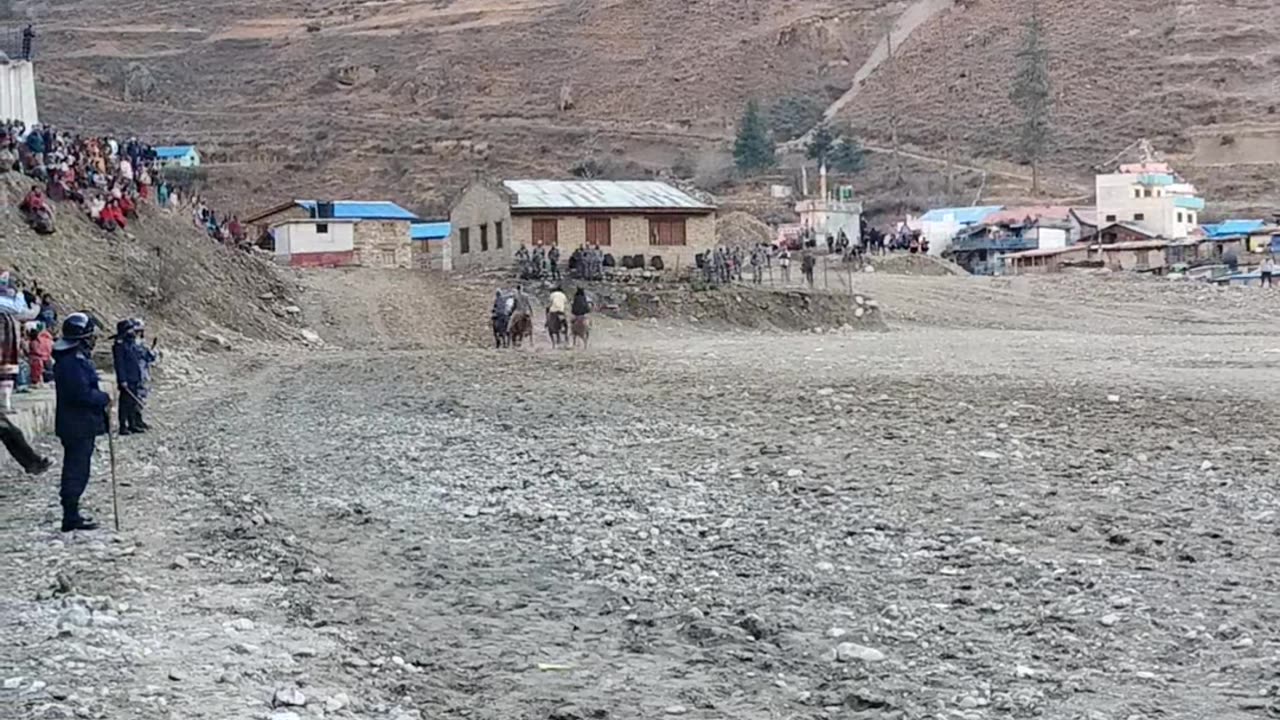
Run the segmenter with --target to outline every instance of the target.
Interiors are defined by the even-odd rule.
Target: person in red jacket
[[[54,341],[51,334],[44,327],[42,323],[36,323],[37,327],[29,332],[28,351],[28,357],[31,373],[31,386],[38,387],[43,385],[45,372],[51,360]]]
[[[101,214],[101,222],[103,226],[109,229],[114,228],[124,229],[126,226],[126,220],[123,213],[120,208],[118,201],[113,199],[108,201]]]

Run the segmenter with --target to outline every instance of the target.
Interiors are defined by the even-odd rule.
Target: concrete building
[[[1158,237],[1169,239],[1182,239],[1190,236],[1197,227],[1200,214],[1204,207],[1204,200],[1198,196],[1195,187],[1173,172],[1166,163],[1154,162],[1120,165],[1116,173],[1096,175],[1097,221],[1099,226],[1120,222],[1141,226]]]
[[[853,200],[852,188],[847,186],[841,187],[834,193],[828,193],[826,165],[820,167],[819,192],[818,197],[802,199],[795,206],[802,228],[812,230],[820,246],[828,235],[837,239],[842,231],[851,242],[857,242],[861,236],[862,204]]]
[[[34,65],[28,60],[11,60],[0,62],[0,119],[9,120],[19,120],[29,127],[39,122],[37,103],[35,91]]]
[[[952,239],[962,230],[981,224],[988,216],[1002,210],[1004,206],[981,206],[977,207],[943,208],[930,210],[918,219],[923,239],[928,241],[931,255],[940,256],[950,248]]]
[[[201,163],[201,157],[195,146],[187,145],[179,146],[159,146],[154,148],[158,164],[162,167],[170,167],[191,168],[198,167]]]
[[[355,265],[355,230],[357,222],[353,220],[339,220],[330,218],[316,219],[307,218],[285,220],[275,225],[272,230],[274,240],[272,250],[274,259],[279,263],[296,267],[333,267]]]
[[[452,270],[452,259],[449,249],[449,240],[452,226],[447,222],[411,223],[410,232],[412,244],[413,268],[425,270]]]
[[[565,256],[581,245],[592,244],[618,259],[627,255],[661,256],[667,269],[693,266],[695,255],[715,246],[715,208],[661,181],[579,181],[513,180],[494,185],[478,181],[468,185],[451,207],[448,247],[452,268],[510,265],[517,247],[559,246]]]
[[[244,220],[243,224],[257,237],[264,239],[259,244],[274,246],[275,228],[289,220],[317,220],[317,235],[324,220],[340,220],[354,223],[351,265],[390,268],[409,268],[414,266],[411,232],[411,224],[423,222],[415,214],[393,203],[384,201],[332,201],[294,200],[264,211]]]

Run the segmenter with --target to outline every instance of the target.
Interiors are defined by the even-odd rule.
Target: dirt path
[[[394,320],[396,308],[443,309],[484,287],[415,286],[398,278],[377,303],[364,275],[318,274],[305,312],[330,313],[330,350],[235,358],[210,370],[235,382],[159,390],[153,414],[160,431],[121,443],[127,530],[65,537],[53,532],[53,481],[0,484],[0,552],[7,562],[0,592],[0,698],[10,717],[249,718],[329,717],[368,720],[776,717],[1248,717],[1275,704],[1270,654],[1280,638],[1268,612],[1279,602],[1274,536],[1275,401],[1261,393],[1280,368],[1280,341],[1269,329],[1280,298],[1184,285],[1086,280],[998,284],[955,278],[864,278],[895,318],[891,332],[844,335],[704,331],[681,321],[612,324],[592,352],[494,352],[455,337],[450,312],[410,350],[394,345],[419,319]],[[306,707],[271,709],[277,690],[302,692]],[[106,508],[103,461],[88,504]],[[368,312],[388,316],[370,335]],[[59,573],[75,587],[55,594]]]

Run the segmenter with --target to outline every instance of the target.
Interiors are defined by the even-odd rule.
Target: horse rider
[[[512,300],[513,301],[509,327],[513,327],[522,318],[526,318],[531,317],[532,311],[530,298],[525,292],[522,285],[518,285],[515,290]]]
[[[562,330],[567,330],[566,315],[568,309],[569,302],[567,297],[560,286],[556,286],[550,294],[547,308],[548,326],[553,318],[558,321],[558,327]]]

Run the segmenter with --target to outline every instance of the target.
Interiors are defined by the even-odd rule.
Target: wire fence
[[[750,286],[780,290],[793,289],[801,290],[805,289],[835,293],[856,294],[857,277],[862,274],[866,263],[853,260],[846,260],[838,254],[814,256],[814,265],[807,272],[802,258],[798,254],[792,257],[789,264],[784,265],[780,258],[774,257],[765,265],[754,267],[747,262],[730,272],[707,271],[703,269],[695,270],[693,279],[713,286],[734,285]]]

